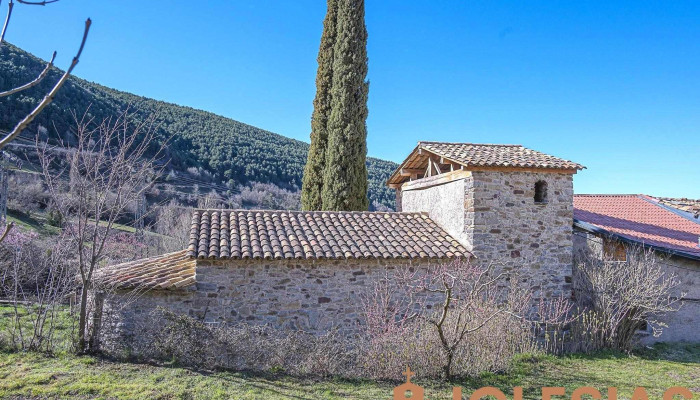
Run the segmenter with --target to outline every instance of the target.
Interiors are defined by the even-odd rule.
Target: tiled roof
[[[196,261],[187,256],[187,250],[157,256],[111,266],[98,270],[95,277],[98,283],[118,289],[177,289],[186,287],[195,283],[195,267]]]
[[[630,240],[690,255],[700,257],[700,248],[698,244],[698,238],[700,234],[700,224],[659,205],[655,199],[644,195],[574,195],[574,216],[575,220],[594,225],[607,231],[621,236]]]
[[[421,141],[392,174],[386,183],[392,187],[396,187],[409,179],[409,175],[419,178],[423,178],[431,159],[439,165],[442,172],[451,171],[456,168],[470,170],[482,168],[500,168],[517,169],[521,168],[538,169],[544,172],[550,171],[574,173],[586,167],[579,164],[530,149],[520,145],[431,142]]]
[[[681,211],[686,213],[693,218],[700,219],[700,199],[677,198],[659,197],[654,197],[658,202],[664,205]]]
[[[470,255],[467,250],[426,215],[421,213],[369,212],[320,212],[253,210],[196,210],[193,215],[190,236],[190,242],[187,252],[188,256],[203,259],[372,259],[407,259],[446,258]]]
[[[482,144],[437,142],[419,142],[418,147],[436,154],[468,167],[474,166],[491,167],[510,167],[533,168],[566,169],[580,170],[586,167],[579,164],[550,155],[526,148],[521,145]]]

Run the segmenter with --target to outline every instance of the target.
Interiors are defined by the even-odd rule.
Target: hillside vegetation
[[[89,114],[97,119],[115,116],[128,107],[137,112],[136,119],[153,113],[157,115],[159,126],[158,141],[171,137],[167,155],[170,160],[170,167],[181,172],[189,168],[200,168],[213,175],[217,182],[230,187],[251,182],[271,183],[284,188],[297,188],[301,186],[301,180],[309,144],[208,112],[151,99],[112,89],[71,76],[51,105],[44,110],[26,132],[26,136],[34,136],[39,130],[50,138],[59,136],[64,140],[70,141],[72,137],[70,130],[74,125],[73,111],[82,114],[89,106]],[[34,79],[46,65],[43,61],[12,45],[6,44],[0,48],[0,90],[18,86]],[[41,98],[55,82],[62,71],[54,68],[40,85],[15,95],[0,99],[0,130],[9,130],[39,102]],[[370,204],[377,203],[394,208],[393,190],[386,187],[385,182],[389,175],[397,165],[392,162],[368,157]]]

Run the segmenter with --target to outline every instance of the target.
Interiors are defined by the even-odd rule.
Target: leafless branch
[[[8,10],[1,34],[0,35],[0,46],[1,48],[8,27],[14,5],[13,1],[11,0],[10,0],[8,4]]]
[[[34,2],[34,1],[21,0],[17,0],[17,2],[22,4],[29,5],[35,5],[44,6],[48,4],[54,3],[60,1],[58,0],[47,0]]]
[[[0,35],[0,48],[4,40],[4,37],[8,27],[11,16],[14,6],[14,0],[10,0],[8,4],[8,10],[1,34]],[[59,1],[60,0],[52,0],[37,2],[30,1],[24,0],[17,0],[19,3],[27,5],[38,5],[42,6]]]
[[[37,78],[30,82],[26,84],[12,89],[4,92],[0,92],[0,97],[5,97],[19,92],[30,88],[40,83],[46,76],[50,70],[53,65],[57,53],[54,51],[52,56],[50,60],[47,64],[43,71],[41,72]]]
[[[0,150],[4,147],[24,130],[44,108],[52,102],[57,93],[66,81],[75,67],[78,63],[82,52],[85,45],[91,24],[91,20],[88,18],[85,23],[85,27],[83,36],[80,47],[70,66],[51,90],[43,99],[35,109],[16,125],[12,132],[10,133],[0,141]]]
[[[655,335],[660,334],[665,324],[658,319],[665,314],[678,310],[685,295],[680,289],[680,281],[677,276],[663,267],[662,256],[650,249],[640,247],[630,246],[625,248],[626,256],[624,260],[616,260],[614,254],[602,248],[594,248],[590,251],[579,255],[574,271],[574,288],[579,305],[585,312],[577,323],[586,326],[578,331],[592,332],[596,337],[583,337],[581,342],[596,342],[594,346],[629,351],[633,346],[639,329],[646,324],[653,329]],[[587,351],[595,348],[580,349]]]

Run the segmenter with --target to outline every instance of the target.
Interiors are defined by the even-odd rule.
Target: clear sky
[[[700,1],[447,1],[366,0],[370,83],[368,130],[369,155],[400,162],[420,140],[486,143],[516,143],[587,165],[575,178],[576,193],[631,193],[700,198]],[[6,39],[45,59],[55,49],[59,51],[57,65],[65,69],[77,47],[85,17],[93,18],[93,30],[75,75],[117,89],[210,111],[296,139],[308,141],[318,47],[326,3],[319,0],[173,1],[157,0],[125,1],[63,0],[45,7],[17,6]]]

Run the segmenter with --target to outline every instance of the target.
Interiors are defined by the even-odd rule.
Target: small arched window
[[[548,198],[547,197],[547,182],[543,181],[538,181],[535,183],[535,187],[534,202],[537,203],[547,203]]]

